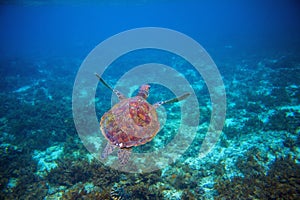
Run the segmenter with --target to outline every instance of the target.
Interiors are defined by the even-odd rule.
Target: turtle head
[[[146,98],[150,95],[149,94],[150,85],[144,84],[146,85],[142,85],[139,89],[138,96],[140,96],[144,98],[144,99],[148,99]]]

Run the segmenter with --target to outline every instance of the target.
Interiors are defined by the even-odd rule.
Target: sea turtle
[[[100,130],[108,142],[101,156],[103,160],[110,154],[112,153],[115,148],[119,148],[118,153],[119,165],[124,166],[128,162],[132,147],[142,145],[152,140],[158,132],[160,128],[160,124],[155,109],[164,104],[177,102],[186,98],[191,94],[187,93],[179,97],[164,101],[158,102],[152,105],[147,102],[150,86],[148,85],[142,85],[139,89],[137,96],[129,98],[126,98],[123,94],[109,86],[99,75],[95,73],[99,80],[109,89],[116,94],[120,102],[115,105],[107,112],[102,117],[100,123]]]

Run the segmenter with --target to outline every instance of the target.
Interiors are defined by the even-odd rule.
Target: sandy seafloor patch
[[[75,129],[72,116],[71,97],[75,74],[70,65],[80,66],[80,60],[74,60],[57,58],[50,61],[1,60],[2,71],[1,88],[0,144],[1,158],[0,199],[109,199],[225,199],[270,199],[287,198],[294,199],[300,195],[300,171],[299,167],[300,157],[300,78],[300,64],[290,59],[289,55],[279,58],[275,56],[263,57],[253,55],[243,60],[221,64],[220,68],[226,88],[227,104],[227,113],[223,132],[217,144],[205,158],[198,158],[198,152],[208,127],[210,114],[210,102],[208,93],[201,93],[204,84],[200,81],[195,81],[194,88],[199,98],[201,118],[196,138],[187,151],[178,161],[161,170],[144,174],[128,174],[110,168],[93,158],[83,145]],[[158,149],[165,145],[173,136],[178,124],[178,104],[166,107],[168,118],[164,128],[151,143],[135,149],[135,152]],[[111,95],[107,89],[107,97],[96,97],[96,105],[99,117],[109,108]],[[151,101],[161,100],[161,94],[151,93]],[[29,66],[34,66],[32,72],[20,70]],[[196,80],[195,74],[188,71],[189,77]],[[100,150],[104,146],[98,145],[93,147]]]

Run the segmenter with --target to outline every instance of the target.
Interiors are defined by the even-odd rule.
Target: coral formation
[[[286,60],[278,62],[272,67],[272,61],[255,56],[239,63],[227,63],[228,69],[224,69],[224,81],[228,90],[228,111],[224,129],[219,141],[205,158],[199,158],[199,152],[208,128],[211,111],[210,97],[204,83],[185,61],[172,59],[172,64],[187,75],[199,97],[200,109],[200,122],[197,134],[186,152],[175,162],[163,169],[145,174],[130,174],[111,169],[95,159],[88,152],[78,136],[73,122],[72,111],[71,92],[75,74],[73,67],[80,65],[80,61],[72,59],[52,59],[45,61],[29,61],[15,60],[1,61],[0,74],[6,78],[1,80],[0,105],[0,143],[0,199],[149,199],[290,199],[295,199],[300,195],[299,182],[299,146],[300,142],[299,127],[299,70]],[[180,106],[167,105],[168,114],[165,127],[151,142],[134,149],[134,153],[149,152],[164,148],[173,139],[180,124]],[[96,101],[97,114],[99,118],[110,106],[110,95],[108,91]],[[154,102],[158,99],[168,99],[171,91],[163,91],[164,87],[153,86],[162,93],[152,92],[149,101]],[[133,63],[142,62],[125,58],[119,64],[124,67],[123,72],[129,67],[123,63]],[[112,69],[106,76],[113,82],[117,82],[117,76]],[[91,144],[87,147],[96,151],[98,147]],[[181,66],[187,66],[187,71],[182,71]],[[163,62],[168,63],[168,59],[163,57]],[[150,58],[144,59],[153,60],[154,55]],[[29,73],[25,69],[34,70]],[[284,76],[278,77],[283,72]]]
[[[251,173],[243,178],[241,177],[235,177],[231,180],[221,180],[215,184],[214,188],[216,189],[218,193],[215,197],[215,199],[298,199],[300,192],[300,168],[299,164],[296,164],[293,158],[285,157],[287,158],[280,158],[276,159],[274,163],[270,167],[270,169],[266,175],[262,173],[255,174]],[[251,169],[251,163],[249,167]]]

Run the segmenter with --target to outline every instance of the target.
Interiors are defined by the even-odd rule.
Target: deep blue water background
[[[222,46],[230,45],[241,50],[257,51],[272,49],[293,49],[299,46],[299,4],[296,0],[254,1],[237,1],[233,0],[227,1],[214,1],[151,1],[143,3],[132,1],[109,1],[101,3],[71,3],[67,2],[41,3],[43,5],[31,5],[39,3],[29,3],[8,5],[1,5],[0,31],[1,50],[0,48],[1,57],[21,56],[25,57],[46,56],[78,56],[83,59],[89,51],[100,42],[115,34],[132,28],[152,26],[170,28],[185,33],[196,40],[208,50],[216,48],[212,53],[218,55],[218,51]]]
[[[109,1],[55,1],[47,2],[46,1],[1,1],[0,6],[0,193],[0,199],[56,199],[61,196],[65,199],[108,199],[112,197],[130,199],[205,199],[245,199],[251,197],[259,199],[282,198],[297,199],[300,193],[299,179],[300,113],[300,3],[296,0],[230,0],[226,1],[210,0],[197,0]],[[98,162],[90,162],[90,155],[80,139],[74,125],[72,113],[72,89],[76,74],[83,60],[94,47],[109,37],[123,31],[142,27],[162,27],[176,30],[190,36],[203,46],[217,64],[225,84],[227,100],[227,113],[223,131],[218,143],[210,155],[202,159],[198,159],[198,153],[210,120],[210,97],[204,82],[191,66],[170,53],[150,50],[132,52],[117,59],[102,76],[112,85],[128,70],[136,65],[156,61],[177,68],[191,84],[198,98],[201,112],[199,130],[193,142],[180,160],[161,170],[147,174],[126,174],[110,168]],[[160,148],[173,138],[179,123],[179,105],[165,105],[168,115],[165,128],[150,142],[133,150],[137,152],[146,152]],[[111,92],[99,84],[96,96],[96,110],[98,119],[111,107]],[[151,95],[148,100],[152,103],[172,96],[171,92],[162,87],[153,84]]]

